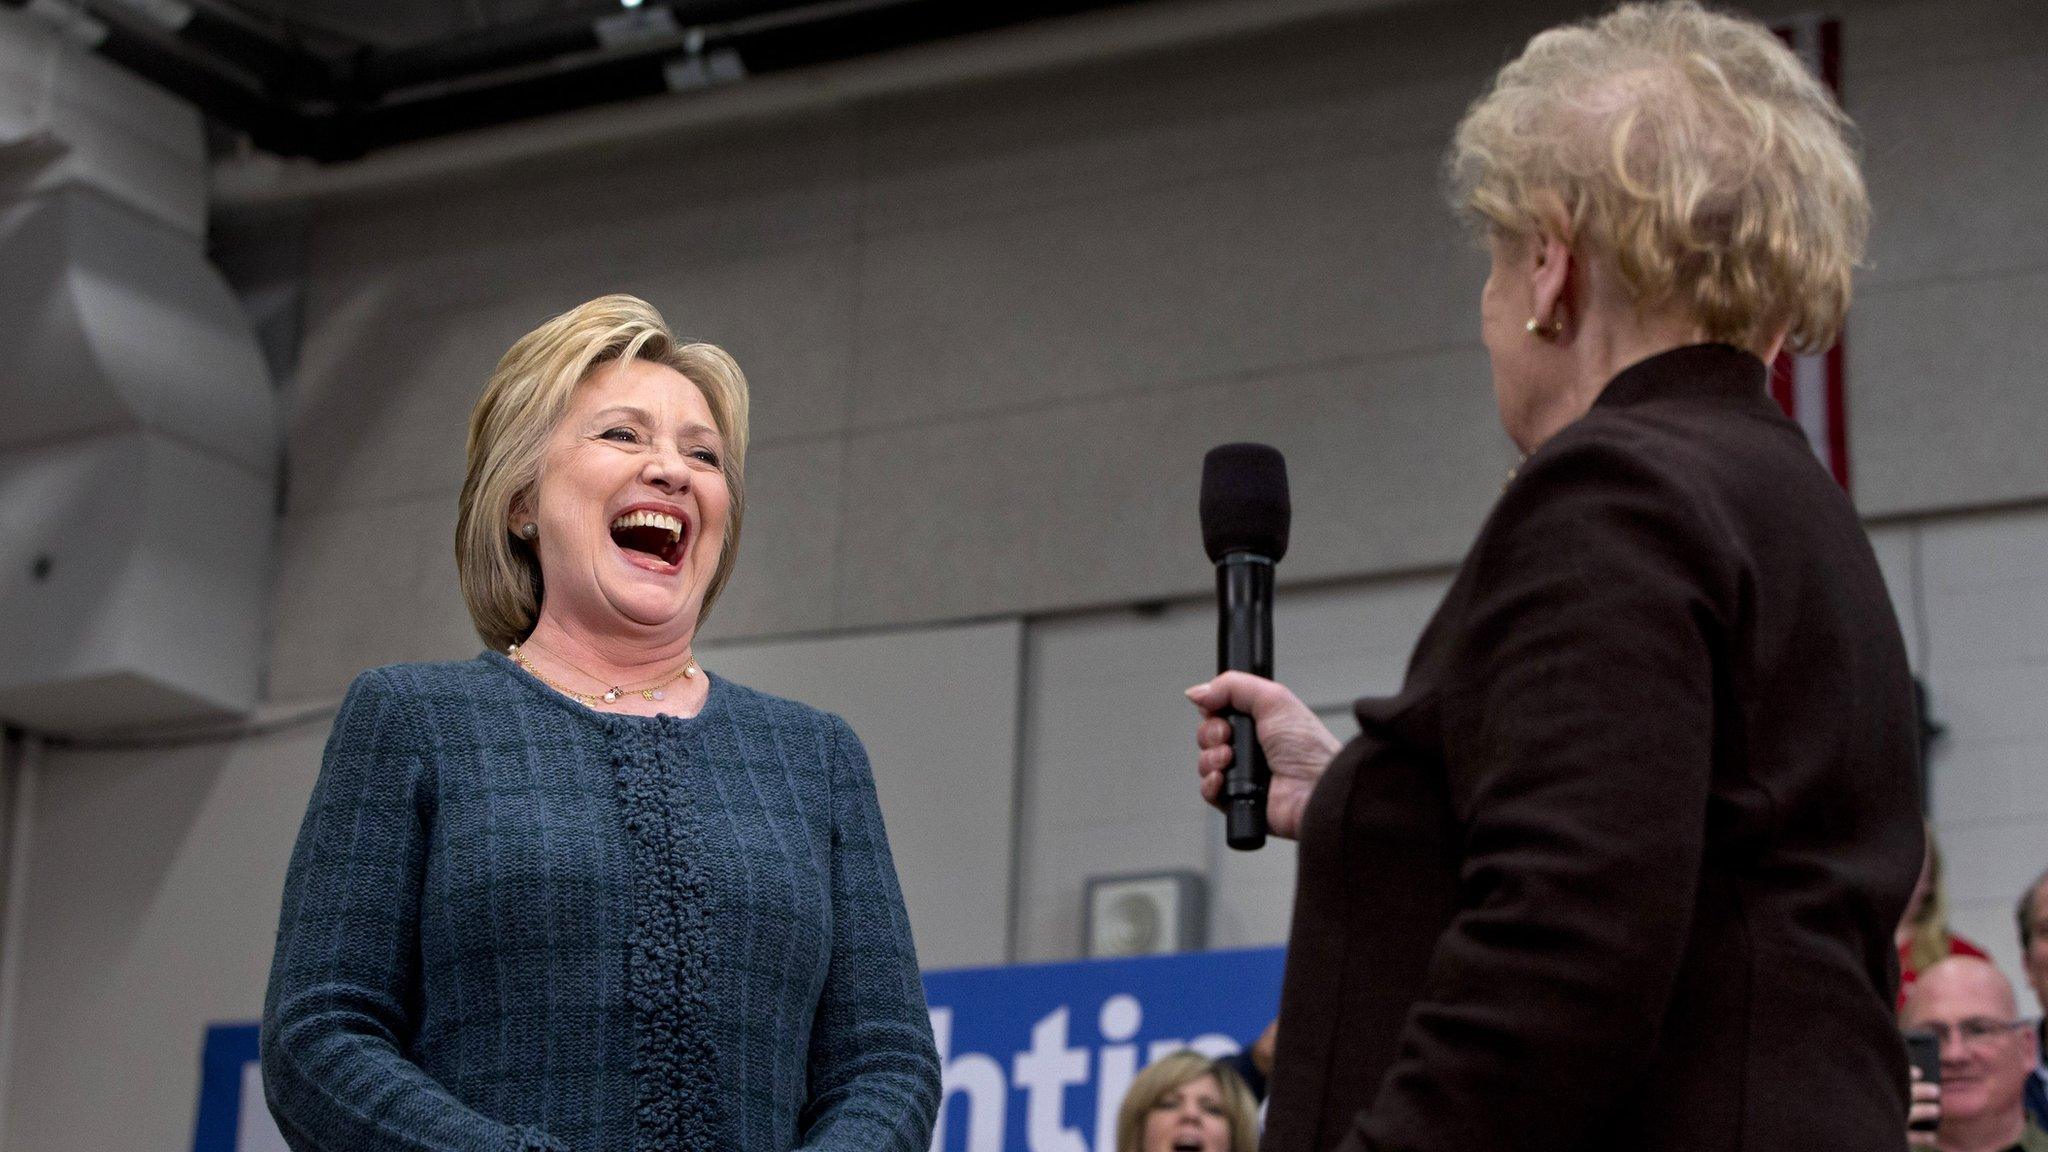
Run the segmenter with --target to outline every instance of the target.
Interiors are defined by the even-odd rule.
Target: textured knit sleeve
[[[428,833],[430,779],[423,732],[414,703],[395,690],[384,672],[375,669],[356,678],[339,711],[288,870],[261,1034],[261,1062],[266,1096],[281,1131],[295,1152],[558,1152],[563,1146],[532,1130],[501,1125],[464,1106],[405,1056],[418,1013],[419,904]]]
[[[1550,1152],[1587,1147],[1619,1109],[1640,1105],[1631,1071],[1646,1067],[1679,972],[1703,860],[1716,723],[1716,659],[1735,600],[1734,564],[1679,481],[1633,448],[1583,438],[1532,457],[1475,548],[1472,599],[1442,704],[1446,762],[1465,849],[1456,912],[1430,958],[1424,992],[1407,1018],[1397,1061],[1342,1148],[1418,1152],[1503,1148]]]
[[[802,1119],[803,1149],[854,1152],[927,1152],[939,1103],[940,1082],[937,1058],[910,930],[865,751],[844,721],[832,716],[833,865],[832,955],[813,1029],[809,1073],[811,1096]]]

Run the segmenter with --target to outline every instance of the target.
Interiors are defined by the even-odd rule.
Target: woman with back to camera
[[[1185,1048],[1154,1061],[1135,1077],[1119,1108],[1115,1152],[1256,1152],[1258,1144],[1257,1103],[1250,1089],[1231,1066]]]
[[[1637,4],[1535,37],[1462,119],[1449,158],[1455,199],[1485,233],[1493,259],[1479,309],[1502,423],[1525,455],[1416,648],[1400,694],[1356,704],[1362,734],[1343,747],[1283,685],[1232,673],[1194,688],[1202,791],[1213,803],[1230,754],[1221,708],[1250,712],[1273,767],[1271,825],[1302,844],[1267,1133],[1267,1149],[1865,1151],[1899,1146],[1909,1080],[1892,1012],[1898,965],[1892,937],[1921,857],[1913,689],[1889,599],[1855,511],[1766,393],[1767,366],[1783,344],[1820,350],[1839,332],[1867,229],[1868,205],[1843,114],[1792,54],[1764,27],[1684,3]]]
[[[473,414],[455,550],[466,603],[489,651],[469,662],[385,666],[359,676],[340,709],[288,873],[261,1039],[265,1092],[286,1141],[299,1152],[729,1149],[926,1150],[938,1102],[939,1074],[911,938],[863,747],[839,717],[740,687],[697,666],[693,637],[733,568],[741,520],[748,395],[739,366],[714,345],[681,343],[643,300],[609,295],[558,316],[518,341],[499,364]]]

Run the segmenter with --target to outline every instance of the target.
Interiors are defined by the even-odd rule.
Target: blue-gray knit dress
[[[782,1152],[791,1148],[926,1152],[939,1099],[938,1070],[912,940],[863,747],[839,717],[711,677],[706,705],[694,718],[603,715],[554,693],[494,652],[463,663],[394,665],[360,675],[339,712],[288,873],[261,1035],[265,1092],[287,1142],[301,1152],[561,1150],[565,1152]]]

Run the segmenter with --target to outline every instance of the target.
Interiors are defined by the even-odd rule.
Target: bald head
[[[1951,956],[1936,963],[1920,974],[1911,989],[1902,1019],[1910,1025],[1941,1015],[1949,1008],[1957,1009],[1958,1014],[2011,1018],[2017,1014],[2017,1002],[2011,982],[1991,963],[1979,957]]]

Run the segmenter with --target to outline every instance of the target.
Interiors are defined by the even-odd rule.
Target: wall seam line
[[[1018,964],[1021,959],[1026,829],[1029,794],[1027,786],[1032,760],[1031,722],[1033,701],[1031,643],[1032,617],[1018,617],[1016,725],[1012,751],[1014,762],[1011,785],[1011,820],[1005,926],[1004,963]]]

